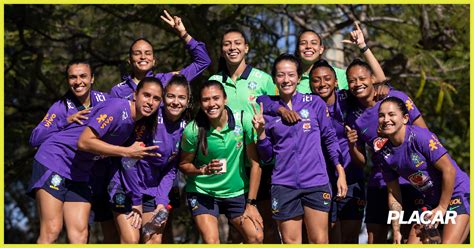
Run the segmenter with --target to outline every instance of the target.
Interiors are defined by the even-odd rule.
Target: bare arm
[[[372,52],[367,46],[363,33],[359,26],[357,22],[354,23],[355,29],[355,30],[350,33],[352,39],[348,40],[343,40],[343,43],[351,44],[356,45],[361,49],[362,54],[365,60],[369,65],[373,72],[377,83],[385,82],[386,78],[382,68]]]
[[[351,156],[352,162],[353,162],[362,167],[365,166],[366,162],[365,153],[364,149],[358,146],[357,143],[358,138],[357,131],[352,129],[348,126],[346,125],[345,127],[349,145],[349,151]]]
[[[156,149],[159,147],[155,146],[144,147],[144,144],[141,142],[136,142],[130,146],[126,147],[115,145],[110,144],[105,142],[101,140],[98,136],[90,127],[86,127],[82,133],[78,141],[78,150],[84,151],[100,155],[109,156],[129,157],[130,158],[140,159],[146,156],[159,156],[159,154],[150,152]]]
[[[387,182],[389,211],[397,211],[401,214],[402,209],[403,211],[402,204],[402,198],[400,188],[398,181],[398,179]],[[394,219],[396,220],[392,220],[392,227],[394,235],[394,243],[399,244],[401,243],[401,237],[399,219]]]
[[[442,217],[446,213],[454,190],[454,185],[455,181],[456,171],[453,165],[449,159],[447,153],[441,157],[441,158],[437,160],[434,166],[437,170],[441,171],[442,175],[441,190],[441,194],[438,206],[432,211],[433,213],[430,218],[431,222],[433,220],[437,211],[441,211],[443,213]]]

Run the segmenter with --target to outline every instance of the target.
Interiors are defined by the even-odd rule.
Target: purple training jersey
[[[146,157],[135,164],[136,165],[126,169],[122,167],[114,176],[112,180],[117,184],[121,184],[125,187],[126,191],[131,197],[133,205],[138,205],[142,203],[142,197],[144,194],[154,196],[156,204],[168,205],[168,194],[173,184],[177,171],[178,155],[180,142],[182,133],[186,124],[184,120],[179,120],[176,122],[167,121],[164,115],[164,107],[160,107],[158,115],[158,124],[154,135],[148,135],[138,128],[135,133],[135,138],[144,142],[147,146],[151,146],[155,145],[160,147],[156,150],[162,157]]]
[[[359,105],[352,108],[349,113],[347,120],[350,127],[356,129],[359,141],[369,147],[369,154],[379,151],[387,140],[387,138],[379,137],[377,132],[378,128],[378,111],[381,101],[378,101],[373,107],[365,108]],[[416,119],[422,115],[411,99],[403,92],[391,89],[386,97],[396,97],[400,99],[405,103],[408,110],[409,118],[409,124],[413,124]],[[368,187],[380,187],[386,185],[379,167],[373,166],[371,169],[371,174],[368,183]],[[407,183],[404,179],[399,182],[404,185]]]
[[[29,142],[34,147],[40,146],[43,142],[54,134],[64,129],[68,126],[67,119],[70,115],[77,113],[77,112],[85,109],[85,107],[79,102],[74,94],[68,91],[61,100],[56,101],[49,109],[47,113],[43,119],[38,125],[32,132]],[[106,93],[91,90],[90,95],[90,108],[94,107],[98,104],[107,100],[108,96]]]
[[[442,173],[433,166],[443,155],[447,155],[449,159],[456,171],[453,196],[463,196],[470,191],[469,178],[466,173],[462,171],[453,159],[449,155],[447,151],[439,141],[436,135],[432,133],[427,129],[416,126],[407,125],[404,142],[399,146],[394,146],[390,141],[386,142],[382,149],[375,153],[375,159],[376,165],[381,167],[385,181],[388,182],[395,180],[400,176],[409,181],[411,185],[417,189],[425,195],[425,201],[433,207],[436,207],[439,203],[441,194],[442,180]]]
[[[275,165],[272,175],[272,184],[289,186],[297,188],[308,188],[327,184],[329,181],[326,169],[326,164],[322,149],[323,144],[327,150],[329,155],[328,159],[334,166],[340,163],[341,154],[335,131],[330,120],[326,105],[324,101],[318,96],[296,93],[292,98],[292,102],[293,110],[299,113],[303,120],[293,125],[289,125],[283,122],[280,116],[274,116],[264,115],[266,123],[265,131],[267,136],[266,140],[259,140],[257,143],[259,154],[264,161],[270,161],[275,154]],[[286,104],[278,97],[269,97],[272,101],[286,107]]]
[[[35,156],[35,159],[46,167],[64,177],[74,181],[88,181],[91,168],[96,160],[102,158],[102,156],[84,152],[78,151],[77,144],[79,138],[86,126],[90,127],[99,137],[102,140],[110,144],[121,145],[129,138],[134,128],[134,122],[131,116],[130,108],[130,104],[129,100],[112,98],[94,107],[84,125],[72,123],[60,132],[43,142]]]

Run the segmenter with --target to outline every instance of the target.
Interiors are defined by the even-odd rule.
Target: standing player
[[[94,107],[87,120],[81,120],[85,124],[72,123],[43,142],[35,156],[30,191],[35,193],[40,214],[41,231],[38,243],[51,243],[55,241],[62,229],[63,220],[66,226],[69,242],[74,243],[86,243],[88,234],[87,226],[90,209],[91,193],[89,185],[89,177],[91,169],[95,161],[102,157],[90,153],[78,152],[78,149],[93,151],[104,156],[120,156],[141,157],[149,154],[148,151],[157,147],[144,148],[137,145],[126,147],[116,146],[121,144],[128,138],[136,121],[141,120],[147,123],[147,128],[152,128],[148,117],[154,114],[161,100],[162,87],[159,81],[153,78],[144,81],[138,88],[134,101],[130,102],[125,100],[110,100]],[[90,128],[94,128],[95,132]]]
[[[180,165],[181,171],[188,175],[186,189],[189,208],[204,242],[208,244],[219,243],[218,218],[219,214],[225,214],[229,221],[239,232],[243,236],[245,243],[262,243],[263,237],[263,230],[262,219],[257,209],[255,201],[260,182],[261,170],[258,159],[255,143],[255,137],[250,118],[243,112],[239,115],[234,115],[230,108],[225,105],[227,97],[224,88],[220,82],[214,81],[208,81],[202,85],[199,96],[200,109],[194,121],[188,124],[184,131],[181,146],[182,151]],[[251,165],[250,180],[245,174],[245,163],[247,157]]]
[[[239,115],[243,111],[250,115],[253,115],[252,105],[259,96],[264,95],[277,95],[278,92],[270,75],[246,63],[246,56],[250,49],[248,41],[244,33],[237,29],[230,29],[224,32],[221,42],[221,57],[219,63],[219,72],[208,79],[221,82],[227,94],[227,106],[232,110],[234,115]],[[270,178],[273,165],[269,164],[262,167],[262,180],[259,188],[257,200],[257,205],[262,215],[263,220],[266,227],[264,231],[264,243],[281,243],[275,222],[271,219],[270,196]],[[237,237],[230,232],[232,242],[240,242]]]
[[[288,54],[282,54],[274,61],[272,75],[280,93],[279,97],[271,97],[272,104],[279,104],[299,113],[303,117],[302,121],[294,125],[286,123],[278,116],[262,115],[265,105],[261,105],[261,110],[254,116],[253,123],[258,135],[258,151],[264,161],[268,161],[275,157],[275,165],[272,175],[272,184],[271,193],[273,218],[277,220],[283,243],[302,243],[302,222],[304,218],[308,234],[308,238],[311,243],[328,243],[328,213],[330,209],[332,191],[330,186],[326,168],[326,164],[322,151],[323,144],[327,148],[331,162],[339,176],[337,180],[337,197],[344,198],[347,191],[344,169],[339,161],[341,155],[335,132],[328,115],[326,105],[319,97],[312,95],[305,95],[295,92],[302,73],[302,69],[298,58]]]

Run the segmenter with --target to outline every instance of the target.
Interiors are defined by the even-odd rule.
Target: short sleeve
[[[121,108],[117,108],[117,105],[113,104],[108,105],[106,104],[101,104],[101,105],[93,109],[94,113],[91,116],[88,126],[96,132],[100,138],[101,138],[107,134],[109,130],[112,130],[114,126],[120,125],[122,110]]]
[[[413,124],[414,119],[415,120],[422,115],[420,111],[414,103],[413,100],[404,93],[399,91],[394,91],[393,97],[394,96],[400,98],[405,104],[408,110],[409,118],[409,123],[412,124]]]
[[[412,126],[415,128],[416,136],[412,138],[416,145],[421,151],[423,155],[429,164],[435,164],[441,157],[447,153],[447,151],[441,143],[436,135],[432,133],[427,129]]]
[[[194,121],[193,121],[186,126],[183,132],[182,138],[181,141],[181,150],[185,152],[195,152],[196,150],[198,134],[198,129]]]

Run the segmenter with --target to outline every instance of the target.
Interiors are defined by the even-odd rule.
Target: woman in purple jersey
[[[380,146],[386,139],[379,137],[377,121],[377,111],[380,101],[376,101],[374,84],[376,81],[372,68],[364,61],[356,59],[347,67],[347,76],[350,94],[356,99],[355,104],[352,104],[347,119],[348,124],[347,129],[350,150],[349,151],[353,160],[360,164],[367,164],[365,146],[366,144],[369,148],[369,155],[380,148]],[[379,169],[372,167],[370,176],[368,180],[367,193],[367,201],[365,222],[367,223],[368,239],[368,243],[387,243],[386,239],[389,227],[386,223],[388,215],[388,209],[384,202],[380,208],[380,199],[385,200],[386,188]],[[410,123],[425,128],[427,127],[419,111],[414,103],[407,95],[402,92],[391,89],[387,95],[402,97],[410,107]],[[401,190],[412,191],[412,199],[419,199],[418,192],[407,184]],[[415,206],[410,206],[411,211]],[[406,202],[403,204],[410,204]]]
[[[302,243],[302,223],[304,219],[307,228],[308,238],[311,243],[328,243],[328,213],[330,209],[332,195],[326,168],[326,164],[322,150],[322,145],[326,145],[329,155],[329,159],[337,172],[339,176],[336,183],[337,197],[344,198],[347,192],[347,187],[344,169],[339,161],[341,155],[334,129],[328,117],[326,104],[317,96],[300,94],[296,90],[302,71],[299,59],[293,55],[287,54],[282,54],[273,63],[272,76],[279,91],[279,96],[271,97],[271,104],[277,104],[288,108],[299,113],[302,117],[302,121],[293,125],[286,123],[278,116],[263,115],[264,106],[261,102],[261,110],[254,115],[253,123],[258,135],[257,147],[263,161],[268,161],[275,157],[275,165],[272,175],[272,184],[271,193],[273,218],[277,220],[283,243]]]
[[[343,159],[342,164],[346,172],[346,178],[348,186],[348,193],[345,199],[332,199],[332,206],[330,214],[330,243],[341,243],[345,244],[358,243],[360,230],[364,215],[365,201],[365,187],[363,171],[363,166],[352,161],[349,152],[349,145],[345,131],[345,120],[350,102],[348,98],[348,92],[344,90],[337,90],[337,80],[335,71],[326,60],[318,60],[314,64],[309,73],[311,90],[325,101],[328,108],[328,112],[337,136],[341,150]],[[336,185],[336,172],[328,168],[328,173],[333,189]]]
[[[130,64],[132,71],[131,75],[127,75],[124,82],[118,84],[111,89],[110,94],[113,97],[125,98],[130,99],[139,81],[145,77],[153,76],[159,79],[162,83],[165,86],[174,74],[183,74],[189,82],[199,75],[210,65],[211,61],[204,43],[195,40],[187,31],[180,17],[176,16],[172,16],[164,9],[164,14],[159,17],[171,27],[172,27],[179,37],[181,39],[185,42],[187,49],[193,58],[193,62],[179,71],[153,74],[152,70],[156,62],[154,51],[151,42],[144,38],[139,38],[132,42],[129,51],[128,63]]]
[[[107,95],[101,92],[91,90],[94,79],[92,68],[89,62],[84,60],[71,60],[66,67],[66,78],[70,87],[67,93],[58,101],[51,106],[43,120],[33,131],[30,138],[30,143],[32,146],[39,147],[48,139],[57,133],[69,127],[74,123],[82,125],[83,121],[87,121],[91,108],[96,106],[99,103],[106,100]],[[54,243],[62,229],[63,223],[63,218],[66,223],[68,240],[72,243],[85,243],[87,239],[87,222],[88,212],[84,211],[77,211],[88,205],[88,203],[77,201],[62,201],[48,193],[49,188],[44,189],[39,177],[49,174],[38,163],[34,163],[33,168],[33,173],[28,194],[36,198],[40,221],[40,234],[37,241],[39,243]],[[58,181],[60,177],[53,177]]]
[[[190,92],[189,85],[185,77],[181,75],[174,75],[165,88],[164,99],[164,104],[158,111],[158,123],[157,130],[154,135],[145,132],[140,128],[135,128],[135,139],[143,141],[147,145],[159,145],[157,151],[162,157],[147,157],[138,161],[132,161],[126,158],[122,158],[123,167],[116,172],[109,187],[109,191],[112,207],[115,213],[115,220],[119,226],[121,243],[138,243],[140,240],[140,234],[139,229],[131,225],[126,217],[130,212],[133,207],[143,209],[142,224],[150,222],[154,215],[167,206],[169,202],[168,195],[176,175],[177,166],[177,156],[179,149],[179,144],[185,123],[185,117],[190,97]],[[142,237],[143,243],[161,243],[165,224],[164,222],[158,232],[148,237]],[[130,162],[136,162],[135,165],[124,165]]]
[[[382,101],[378,111],[378,121],[380,133],[389,140],[377,154],[378,165],[382,167],[384,178],[387,182],[389,206],[391,210],[402,211],[401,203],[404,196],[400,190],[398,176],[403,177],[424,194],[424,202],[433,212],[429,219],[434,221],[436,213],[445,216],[448,210],[456,212],[455,223],[449,222],[443,226],[442,243],[463,243],[469,233],[469,220],[470,216],[469,205],[470,194],[469,177],[463,172],[449,155],[436,136],[427,129],[420,128],[416,126],[407,125],[409,117],[407,107],[401,99],[394,97],[389,97]],[[401,237],[398,221],[392,222],[394,234],[394,242],[400,243]],[[408,243],[420,243],[420,237],[416,236],[416,229],[417,225],[413,225],[409,238]]]
[[[91,108],[100,102],[105,101],[108,96],[104,93],[92,90],[92,86],[94,82],[94,74],[89,61],[76,59],[69,62],[66,68],[66,79],[69,85],[69,89],[63,97],[52,105],[43,119],[33,131],[30,137],[30,144],[34,147],[38,147],[48,138],[55,133],[60,131],[70,124],[75,122],[79,124],[83,124],[82,120],[86,120]]]

